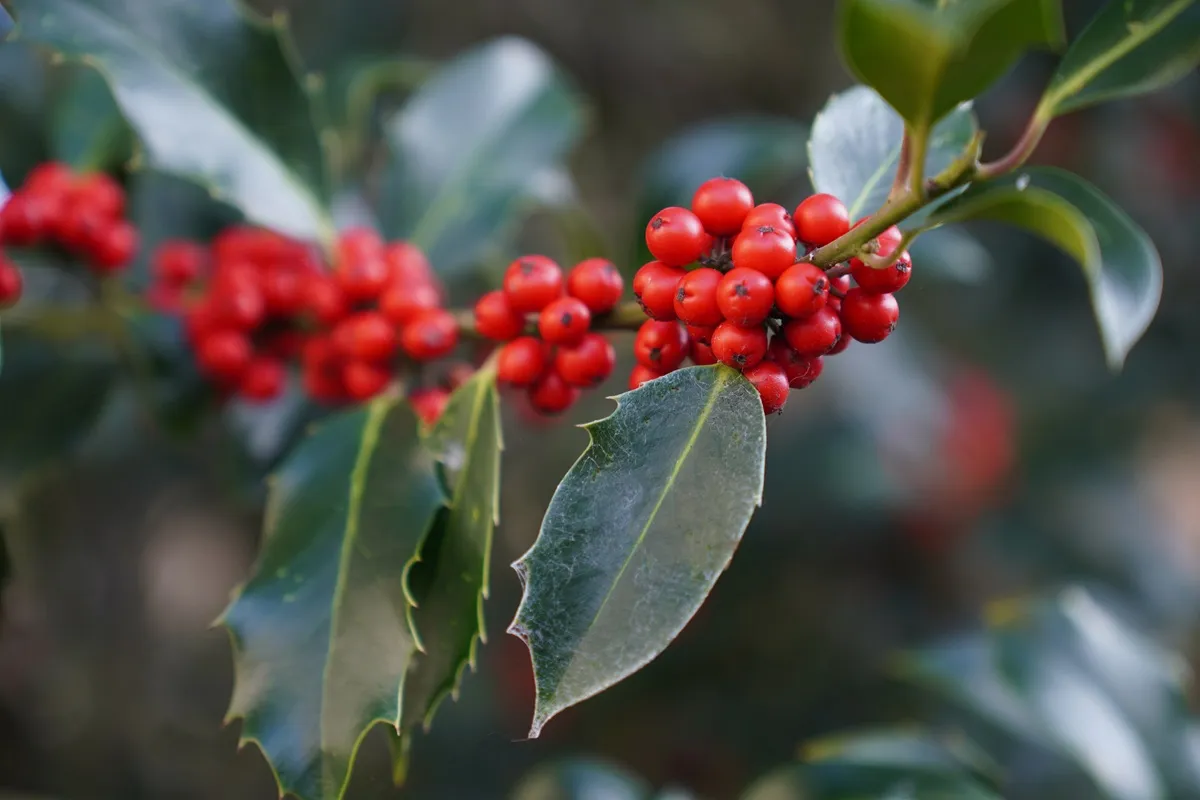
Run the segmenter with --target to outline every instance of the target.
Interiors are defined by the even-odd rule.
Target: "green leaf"
[[[20,42],[6,42],[0,48],[0,131],[0,169],[11,188],[19,186],[31,168],[49,159],[50,121],[49,99],[54,91],[46,59],[31,46]]]
[[[1111,0],[1072,44],[1062,61],[1040,106],[1044,113],[1054,116],[1113,99],[1154,91],[1189,74],[1200,62],[1200,7],[1192,0]]]
[[[499,409],[494,370],[484,368],[456,391],[430,435],[429,444],[442,465],[452,487],[449,510],[440,516],[436,532],[427,541],[414,571],[422,573],[409,589],[418,605],[410,610],[411,623],[423,647],[405,684],[402,724],[406,729],[429,725],[440,701],[448,694],[456,694],[467,665],[474,667],[477,643],[486,639],[482,604],[488,593],[489,565],[494,528],[498,522],[501,437]]]
[[[843,55],[855,77],[875,89],[917,131],[928,130],[937,120],[963,102],[976,97],[1001,77],[1024,51],[1034,47],[1059,47],[1065,39],[1058,0],[968,0],[934,5],[920,0],[841,0],[838,37]]]
[[[937,211],[930,219],[932,225],[981,218],[1008,222],[1040,234],[1076,259],[1083,266],[1110,368],[1119,369],[1128,353],[1153,320],[1162,291],[1162,262],[1149,237],[1122,211],[1090,184],[1067,172],[1050,168],[1033,168],[1001,179],[973,186]]]
[[[251,17],[225,0],[196,3],[191,0],[19,0],[19,37],[50,47],[67,58],[85,61],[103,73],[119,106],[142,142],[150,167],[203,184],[214,196],[240,208],[250,220],[305,239],[328,237],[330,225],[324,206],[327,192],[323,157],[309,96],[296,80],[281,31]]]
[[[762,491],[766,440],[765,421],[757,392],[739,373],[726,367],[697,367],[680,370],[619,397],[617,410],[605,419],[586,425],[592,442],[556,490],[534,546],[514,565],[525,586],[524,596],[510,630],[530,647],[536,684],[536,703],[530,735],[536,738],[545,722],[562,710],[600,692],[640,669],[665,649],[694,614],[733,555]]]
[[[420,440],[416,418],[408,406],[388,396],[361,408],[331,417],[297,446],[271,481],[263,548],[254,574],[222,616],[234,643],[236,683],[228,717],[244,719],[242,741],[255,741],[271,762],[281,789],[306,800],[341,798],[359,745],[373,724],[400,725],[400,692],[417,647],[408,627],[402,579],[444,498],[431,455]]]
[[[525,776],[511,794],[511,800],[616,800],[648,800],[652,795],[649,785],[643,780],[617,765],[594,759],[573,758],[566,759],[539,767]]]
[[[878,93],[866,86],[856,86],[832,97],[814,119],[808,150],[810,176],[816,191],[835,195],[847,205],[852,219],[875,212],[887,199],[897,167],[904,130],[904,122]],[[959,106],[933,129],[927,146],[926,175],[935,175],[951,164],[966,148],[978,131],[977,121],[969,103]]]
[[[69,80],[55,103],[51,147],[52,157],[82,171],[115,171],[128,161],[132,153],[133,142],[132,133],[122,117],[110,90],[102,75],[95,70],[77,65],[69,70]]]
[[[521,39],[505,38],[465,53],[434,75],[385,126],[392,161],[386,173],[380,212],[383,229],[390,237],[410,239],[423,248],[439,271],[451,273],[468,266],[528,212],[540,190],[538,182],[562,167],[562,159],[582,134],[583,106],[554,64],[541,50]]]

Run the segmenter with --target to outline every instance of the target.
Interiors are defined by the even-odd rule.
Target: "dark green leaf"
[[[1091,185],[1065,171],[1048,168],[1032,168],[1002,179],[978,185],[939,209],[931,219],[935,224],[972,219],[991,219],[1009,222],[1040,234],[1075,258],[1082,266],[1090,288],[1093,305],[1110,367],[1119,369],[1129,351],[1152,321],[1162,290],[1162,263],[1149,237],[1128,216]]]
[[[915,0],[841,0],[839,30],[841,50],[852,72],[863,82],[877,90],[915,130],[925,130],[960,103],[976,97],[1002,76],[1023,52],[1033,47],[1058,47],[1064,40],[1059,0],[979,0],[932,4]]]
[[[20,185],[28,171],[38,164],[49,159],[50,121],[49,99],[53,88],[45,58],[31,46],[20,42],[9,42],[0,47],[0,131],[0,169],[10,187],[14,188]]]
[[[597,760],[576,758],[549,764],[538,768],[523,778],[511,795],[511,800],[647,800],[652,796],[650,787],[641,779],[616,765]]]
[[[213,195],[239,208],[252,220],[302,238],[328,237],[330,226],[324,206],[327,191],[323,157],[309,96],[296,80],[279,30],[251,18],[225,0],[197,3],[187,0],[20,0],[18,11],[20,37],[49,47],[71,59],[85,60],[105,76],[121,109],[141,139],[150,167],[203,184]]]
[[[730,559],[761,496],[765,448],[765,421],[757,391],[738,373],[726,367],[697,367],[680,370],[619,397],[617,410],[609,417],[586,426],[592,443],[556,490],[534,546],[514,565],[526,589],[510,631],[530,646],[537,690],[530,736],[536,738],[546,721],[562,710],[592,696],[640,669],[666,648],[700,606]]]
[[[95,70],[75,64],[69,70],[69,78],[55,105],[51,147],[53,157],[79,170],[112,172],[123,166],[132,155],[133,137],[103,77]]]
[[[545,53],[523,40],[508,37],[462,55],[432,77],[385,126],[392,162],[386,174],[380,214],[384,230],[390,237],[411,239],[424,249],[437,269],[449,273],[467,266],[526,214],[543,187],[538,185],[561,168],[562,159],[582,133],[583,106]]]
[[[1072,44],[1046,92],[1042,107],[1048,115],[1057,115],[1098,103],[1155,90],[1187,75],[1200,63],[1200,7],[1192,0],[1111,0]]]
[[[873,89],[863,86],[856,86],[831,98],[814,120],[808,146],[810,174],[815,191],[833,194],[847,204],[852,220],[874,212],[886,201],[896,171],[904,130],[904,122]],[[929,139],[926,163],[926,175],[935,175],[947,167],[963,152],[978,130],[976,117],[968,104],[958,107],[935,127]]]
[[[479,641],[485,640],[483,602],[487,594],[490,557],[494,527],[498,523],[501,432],[494,370],[484,369],[456,391],[430,436],[430,443],[452,486],[450,508],[439,519],[439,530],[422,549],[420,586],[408,586],[417,606],[409,610],[412,623],[423,649],[406,681],[402,712],[405,729],[429,724],[442,698],[457,691],[465,668],[475,663],[475,652]]]
[[[401,688],[416,647],[407,622],[402,577],[444,498],[431,456],[420,440],[416,418],[408,406],[386,396],[362,408],[331,417],[296,448],[272,480],[263,548],[255,573],[222,616],[234,642],[236,681],[229,717],[244,719],[242,738],[261,747],[274,768],[280,788],[306,800],[342,797],[359,743],[376,722],[399,726]]]

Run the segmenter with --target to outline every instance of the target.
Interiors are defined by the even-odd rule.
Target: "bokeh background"
[[[607,415],[627,369],[557,423],[538,422],[507,402],[502,510],[480,667],[415,747],[408,786],[391,788],[384,737],[369,737],[348,797],[505,798],[527,770],[566,755],[587,754],[627,766],[658,787],[679,787],[704,798],[732,798],[754,777],[794,756],[800,741],[850,726],[937,717],[938,704],[887,675],[889,654],[977,626],[988,601],[1081,581],[1122,601],[1152,631],[1194,662],[1200,592],[1200,337],[1200,78],[1195,74],[1165,92],[1059,119],[1032,161],[1075,170],[1114,198],[1153,237],[1163,257],[1166,288],[1160,314],[1120,375],[1107,372],[1081,274],[1051,247],[1010,230],[982,227],[918,250],[898,332],[881,346],[853,346],[770,424],[765,498],[729,571],[677,642],[642,672],[553,721],[538,741],[523,741],[533,703],[528,653],[505,629],[520,595],[510,563],[532,543],[550,494],[588,440],[573,424]],[[15,574],[4,590],[0,626],[0,798],[261,800],[275,796],[269,769],[256,749],[236,750],[237,727],[221,725],[233,675],[226,634],[209,626],[250,568],[257,544],[263,474],[272,458],[273,418],[224,416],[180,440],[145,425],[130,397],[118,392],[68,459],[0,495],[21,500],[3,518]],[[588,133],[570,163],[586,220],[574,238],[539,217],[521,244],[566,260],[595,245],[635,270],[640,229],[653,203],[688,199],[652,184],[665,159],[683,158],[697,175],[721,170],[723,129],[709,123],[734,118],[776,132],[752,183],[762,198],[793,206],[809,189],[803,171],[805,126],[830,95],[853,84],[834,50],[832,3],[786,0],[458,0],[378,0],[395,4],[395,24],[378,30],[375,45],[411,55],[414,72],[500,34],[528,37],[560,63],[589,104]],[[1053,59],[1031,55],[977,105],[992,154],[1014,140],[1053,68]],[[335,2],[289,0],[302,47],[340,23]],[[32,90],[18,59],[0,59],[0,105]],[[1067,2],[1069,28],[1076,32],[1098,4]],[[671,139],[696,132],[708,131],[683,157]],[[380,104],[384,110],[407,94],[402,80]],[[461,296],[491,279],[485,270]]]

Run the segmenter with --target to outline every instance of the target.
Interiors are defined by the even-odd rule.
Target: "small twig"
[[[1010,172],[1022,166],[1032,155],[1049,125],[1051,117],[1040,108],[1031,117],[1022,135],[1010,151],[996,161],[977,165],[975,172],[976,179],[981,180],[991,179]]]

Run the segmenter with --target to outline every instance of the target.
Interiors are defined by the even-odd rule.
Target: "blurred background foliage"
[[[906,721],[942,721],[944,700],[890,670],[896,653],[975,633],[995,597],[1034,595],[1105,600],[1168,649],[1127,668],[1141,677],[1199,657],[1200,486],[1200,280],[1195,258],[1200,232],[1200,78],[1195,73],[1168,91],[1058,119],[1032,162],[1074,169],[1112,197],[1152,236],[1163,256],[1166,288],[1159,316],[1117,377],[1107,372],[1082,277],[1062,255],[1029,236],[986,226],[933,235],[919,243],[900,330],[880,347],[854,347],[770,424],[766,495],[732,566],[681,638],[647,669],[552,723],[537,742],[522,742],[533,700],[527,651],[504,631],[520,593],[508,564],[531,544],[552,490],[587,441],[571,424],[605,416],[623,380],[587,398],[568,420],[547,424],[507,401],[502,513],[480,670],[416,746],[406,789],[391,788],[384,736],[368,738],[349,798],[567,798],[552,761],[586,754],[635,773],[597,797],[736,796],[757,777],[795,757],[801,741],[843,730]],[[292,398],[264,411],[235,407],[214,418],[200,413],[206,399],[179,356],[178,332],[150,318],[134,330],[149,359],[135,385],[109,348],[26,341],[7,333],[0,389],[0,524],[12,573],[0,613],[0,798],[271,798],[272,777],[257,750],[234,751],[238,732],[221,724],[233,677],[226,636],[208,626],[249,568],[257,545],[263,476],[312,411]],[[832,3],[685,0],[486,0],[334,3],[312,0],[257,0],[261,11],[288,11],[303,63],[323,72],[342,222],[365,218],[361,195],[378,196],[390,165],[405,161],[384,136],[441,63],[502,36],[527,37],[548,58],[569,171],[539,168],[500,199],[530,219],[496,217],[481,249],[444,256],[459,301],[492,284],[511,255],[528,248],[565,260],[609,254],[630,274],[641,262],[640,228],[654,208],[687,199],[702,179],[721,172],[745,179],[760,197],[792,206],[808,192],[804,147],[808,121],[831,94],[852,84],[833,49]],[[85,67],[53,64],[21,43],[0,47],[0,173],[14,186],[31,164],[52,156],[119,170],[137,150],[103,83]],[[1002,759],[1017,797],[1071,797],[1188,797],[1174,783],[1110,785],[1069,762],[1126,752],[1081,711],[1068,749],[1037,746]],[[130,176],[135,216],[150,243],[172,234],[209,235],[238,215],[191,184],[140,170]],[[1029,56],[976,106],[993,155],[1014,141],[1053,69],[1052,59]],[[1002,630],[995,634],[1013,682],[1034,645]],[[29,280],[39,298],[73,298],[79,288],[35,270]],[[444,109],[445,131],[470,136],[477,106]],[[1066,2],[1069,29],[1076,32],[1098,4]],[[22,435],[39,419],[55,420],[56,441]],[[1070,711],[1096,707],[1068,692],[1051,692]],[[522,166],[519,146],[502,163]],[[1171,696],[1186,707],[1182,681]]]

